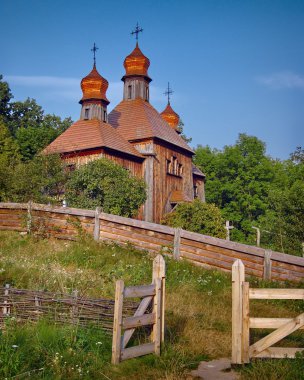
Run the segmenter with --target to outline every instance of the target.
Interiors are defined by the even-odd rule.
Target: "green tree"
[[[276,176],[274,181],[272,182],[269,194],[269,206],[266,211],[265,215],[261,216],[258,221],[259,225],[262,230],[262,242],[267,246],[275,250],[279,250],[284,252],[298,255],[302,255],[302,244],[304,240],[304,169],[303,150],[298,147],[295,152],[290,155],[290,159],[276,164]]]
[[[6,194],[6,200],[16,202],[26,202],[30,200],[40,203],[58,202],[63,195],[65,183],[67,179],[67,174],[65,170],[62,161],[58,155],[42,155],[36,156],[33,160],[26,162],[20,162],[12,168],[10,175],[11,175],[10,186]]]
[[[145,185],[144,181],[130,175],[128,171],[113,162],[103,158],[104,159],[94,160],[71,173],[71,176],[66,185],[66,197],[67,201],[70,206],[92,209],[98,207],[102,207],[104,212],[129,217],[135,216],[139,208],[144,202],[146,198]]]
[[[187,144],[191,143],[192,139],[191,137],[187,137],[184,132],[184,124],[182,120],[183,119],[179,119],[179,122],[177,128],[180,133],[180,135],[184,140]]]
[[[4,122],[8,119],[10,111],[10,101],[13,97],[11,91],[7,82],[3,81],[3,77],[4,76],[0,75],[0,118],[1,116]]]
[[[266,156],[264,143],[255,137],[244,134],[240,134],[236,144],[232,146],[225,146],[223,151],[213,150],[208,147],[197,147],[194,163],[206,174],[206,198],[207,202],[215,203],[222,211],[224,218],[233,222],[234,228],[231,233],[232,239],[247,242],[253,242],[253,236],[252,223],[265,213],[269,203],[268,198],[271,183],[274,179],[275,175],[275,162]]]
[[[213,204],[209,204],[196,199],[192,202],[178,204],[174,210],[165,216],[162,223],[173,227],[180,227],[186,230],[196,232],[207,235],[221,238],[225,238],[226,234],[224,226],[224,220],[218,207]]]
[[[4,122],[3,122],[0,117],[0,155],[3,158],[7,159],[7,161],[14,161],[19,160],[20,156],[19,146],[18,145],[11,135],[9,131]]]

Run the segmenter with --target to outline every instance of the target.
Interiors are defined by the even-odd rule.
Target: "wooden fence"
[[[177,259],[185,259],[207,268],[216,268],[231,272],[232,265],[235,259],[241,259],[245,266],[246,275],[251,275],[268,280],[272,279],[281,281],[288,280],[299,282],[304,280],[304,258],[263,249],[259,247],[250,246],[199,234],[180,229],[103,213],[97,207],[96,211],[72,208],[56,207],[30,203],[23,204],[13,203],[0,203],[0,230],[30,231],[62,239],[76,239],[80,232],[83,231],[93,236],[95,240],[114,241],[121,244],[132,243],[136,248],[150,251],[156,253],[160,252],[172,256]]]
[[[249,363],[251,358],[294,358],[296,353],[304,350],[304,348],[276,347],[271,347],[275,344],[297,330],[304,330],[304,312],[294,318],[256,318],[250,317],[249,299],[254,299],[273,299],[293,299],[304,300],[304,289],[268,289],[249,288],[249,283],[245,281],[245,269],[241,260],[236,260],[232,269],[232,364],[240,364]],[[251,345],[250,344],[250,329],[259,328],[276,329],[263,338]]]
[[[115,308],[113,332],[112,359],[112,364],[117,364],[121,361],[155,352],[156,355],[160,355],[161,344],[164,340],[165,293],[165,262],[162,256],[158,255],[154,260],[153,265],[153,273],[152,284],[143,286],[124,287],[124,282],[119,279],[116,283]],[[151,342],[127,348],[126,347],[137,327],[142,327],[145,326],[152,326]],[[134,315],[130,317],[123,317],[122,312],[125,298],[142,298],[142,299]],[[145,313],[151,304],[153,305],[152,312]]]
[[[75,291],[71,294],[66,294],[11,288],[7,283],[0,294],[0,327],[4,326],[6,320],[13,318],[18,322],[32,322],[37,321],[41,318],[48,319],[57,324],[76,324],[80,326],[95,326],[111,332],[113,327],[114,309],[114,300],[102,298],[85,298],[81,296]],[[139,303],[133,302],[124,303],[123,314],[125,316],[133,315],[137,308]]]

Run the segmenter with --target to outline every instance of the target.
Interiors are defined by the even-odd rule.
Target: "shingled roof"
[[[176,132],[173,128],[168,125],[166,121],[164,121],[156,109],[143,99],[135,99],[133,100],[124,100],[121,102],[113,109],[109,115],[109,122],[123,137],[129,141],[133,141],[150,138],[157,138],[167,142],[185,150],[193,154],[192,150],[180,136]]]
[[[44,153],[66,153],[95,148],[107,148],[128,154],[132,156],[141,157],[143,156],[109,124],[96,119],[93,120],[80,120],[74,123],[64,132],[49,145],[45,148]]]
[[[197,176],[204,177],[206,177],[204,173],[196,166],[192,163],[192,173]]]

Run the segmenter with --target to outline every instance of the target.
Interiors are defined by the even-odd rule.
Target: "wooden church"
[[[71,171],[78,166],[102,157],[112,160],[123,167],[135,176],[143,178],[147,185],[147,200],[139,212],[138,217],[143,220],[158,223],[166,213],[170,212],[177,203],[191,201],[196,197],[204,201],[204,174],[192,164],[192,158],[194,153],[181,136],[178,130],[179,116],[173,111],[168,97],[168,105],[161,114],[150,104],[149,85],[152,79],[147,75],[150,62],[140,49],[137,40],[135,49],[124,60],[125,75],[121,78],[124,84],[122,100],[108,115],[107,107],[109,103],[106,93],[108,86],[108,81],[100,75],[96,68],[95,52],[96,48],[94,43],[94,63],[92,71],[80,81],[83,95],[80,101],[81,107],[80,119],[74,123],[43,151],[48,154],[59,153]],[[137,38],[139,30],[137,26],[135,33]]]

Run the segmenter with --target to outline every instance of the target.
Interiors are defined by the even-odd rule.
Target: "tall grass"
[[[166,258],[167,273],[166,312],[166,343],[160,358],[150,355],[124,362],[117,366],[110,365],[111,347],[111,337],[94,328],[85,329],[66,326],[54,326],[41,321],[36,325],[27,324],[19,327],[14,321],[9,321],[2,333],[0,344],[0,378],[29,379],[163,379],[169,380],[189,378],[189,372],[198,365],[200,360],[230,356],[231,338],[231,275],[215,271],[205,270],[182,261],[179,262]],[[132,246],[120,247],[114,244],[97,243],[87,237],[77,242],[38,239],[13,233],[0,232],[0,284],[8,282],[16,287],[23,288],[67,292],[77,289],[79,293],[88,296],[113,298],[116,279],[123,279],[127,285],[146,284],[151,282],[153,256],[147,253],[136,251]],[[242,379],[281,379],[287,373],[294,373],[296,379],[301,379],[301,364],[295,369],[295,363],[303,363],[302,358],[297,361],[259,361],[241,370]],[[299,302],[254,301],[251,308],[257,317],[273,314],[277,317],[295,316],[304,310],[304,303]],[[304,346],[303,335],[297,334],[286,341],[289,346]],[[273,283],[264,283],[251,279],[252,286],[279,286]]]

